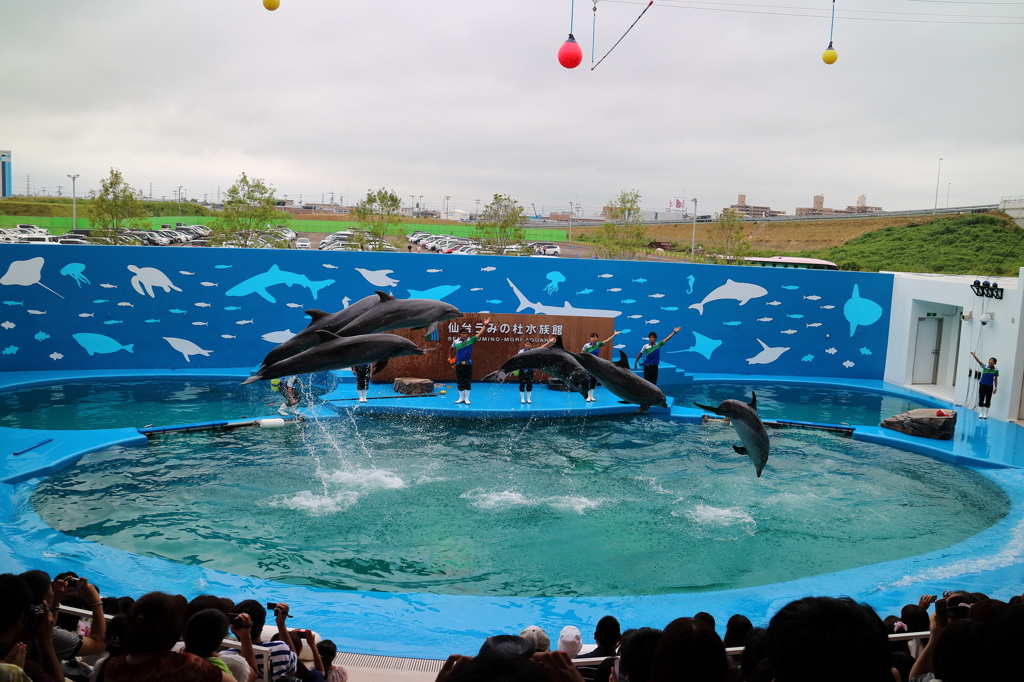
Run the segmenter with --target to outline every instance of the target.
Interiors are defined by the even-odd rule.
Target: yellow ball
[[[440,395],[446,395],[446,391],[445,390],[441,390],[440,393]]]
[[[263,0],[263,4],[266,9],[270,11],[276,10],[280,5],[280,0]]]
[[[822,56],[824,63],[831,65],[837,61],[838,55],[835,50],[830,48],[825,51]]]

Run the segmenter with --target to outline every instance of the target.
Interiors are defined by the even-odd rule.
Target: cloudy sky
[[[599,60],[645,8],[646,0],[600,0],[595,7],[593,0],[285,0],[271,13],[257,0],[0,0],[0,63],[5,64],[0,95],[0,149],[12,149],[15,193],[71,193],[67,173],[79,173],[78,192],[89,191],[114,167],[147,196],[214,198],[244,173],[265,180],[290,199],[352,201],[381,186],[438,210],[447,194],[452,207],[470,211],[500,192],[544,213],[577,204],[588,217],[622,190],[638,190],[647,209],[666,208],[669,197],[697,198],[699,213],[718,211],[744,192],[749,203],[792,212],[820,193],[829,207],[845,208],[865,193],[869,204],[895,210],[946,206],[987,204],[1024,193],[1024,2],[949,0],[837,0],[834,33],[838,62],[828,67],[820,58],[829,41],[831,3],[825,0],[657,1],[601,65],[591,71],[591,53]],[[568,71],[555,58],[571,26],[585,54],[582,66]]]

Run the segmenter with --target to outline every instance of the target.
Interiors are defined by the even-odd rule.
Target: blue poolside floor
[[[75,462],[84,454],[114,444],[146,444],[146,437],[135,428],[82,431],[38,431],[26,429],[0,429],[0,481],[4,494],[0,500],[0,570],[7,572],[39,568],[53,573],[71,569],[88,576],[108,594],[137,594],[152,590],[179,592],[189,597],[202,593],[289,603],[299,626],[308,626],[335,640],[342,651],[406,657],[443,658],[452,653],[473,653],[488,634],[517,632],[531,623],[553,631],[567,624],[589,627],[605,614],[615,614],[625,627],[662,626],[679,616],[707,610],[723,624],[732,613],[743,613],[761,625],[783,604],[809,594],[848,595],[868,602],[885,615],[926,593],[935,594],[955,586],[1005,599],[1024,592],[1024,428],[995,420],[979,420],[974,412],[878,381],[856,381],[843,384],[880,392],[912,396],[918,402],[958,411],[957,435],[950,442],[918,439],[874,426],[855,425],[853,436],[971,467],[1000,485],[1012,500],[1009,513],[994,526],[956,545],[920,556],[755,588],[691,594],[576,598],[509,598],[333,591],[275,583],[136,555],[64,535],[48,527],[32,509],[30,499],[38,480]],[[598,403],[585,403],[579,395],[535,387],[530,405],[520,405],[517,385],[474,384],[471,406],[454,404],[458,394],[453,384],[438,385],[433,395],[420,397],[395,396],[390,386],[371,385],[368,403],[356,403],[354,386],[347,377],[319,406],[304,410],[305,418],[332,417],[339,414],[420,412],[428,415],[473,418],[551,417],[597,414],[632,414],[637,406],[619,404],[608,392],[598,388]],[[69,377],[46,373],[7,373],[3,378],[8,385],[89,378],[81,372]],[[699,422],[704,413],[694,407],[650,408],[651,418]],[[760,384],[787,381],[782,378],[714,375],[697,379]],[[248,377],[246,369],[227,369],[201,373],[219,377]],[[146,376],[163,378],[183,374],[152,372]],[[835,387],[835,378],[820,382]]]

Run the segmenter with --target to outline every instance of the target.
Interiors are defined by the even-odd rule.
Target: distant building
[[[737,203],[722,211],[731,211],[741,217],[763,218],[787,215],[785,211],[780,211],[774,210],[767,206],[753,206],[746,204],[746,194],[739,194]]]
[[[0,150],[0,198],[13,196],[12,183],[11,154],[11,150]]]
[[[824,207],[824,195],[814,195],[813,207],[809,208],[796,208],[795,215],[800,216],[831,215],[872,213],[880,212],[884,209],[880,207],[866,206],[866,195],[859,195],[855,206],[847,206],[846,209],[836,209]]]

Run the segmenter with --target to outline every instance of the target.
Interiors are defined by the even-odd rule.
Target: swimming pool
[[[748,459],[733,452],[734,431],[719,424],[699,425],[642,416],[488,421],[405,416],[310,421],[295,429],[195,433],[166,437],[144,448],[113,448],[88,455],[76,466],[42,481],[31,501],[44,522],[62,532],[131,552],[279,582],[335,589],[519,597],[642,595],[743,588],[847,569],[934,551],[986,529],[1006,514],[1010,501],[997,485],[974,472],[943,462],[819,431],[783,430],[772,433],[772,455],[763,477],[757,478]]]
[[[933,406],[933,402],[922,398],[915,399],[905,395],[893,395],[841,385],[830,386],[794,383],[760,383],[699,382],[692,384],[677,385],[665,390],[677,403],[688,406],[695,402],[713,406],[728,398],[751,401],[751,391],[756,392],[758,416],[766,420],[788,420],[835,424],[877,425],[885,418],[913,409]]]
[[[175,425],[223,419],[236,419],[266,415],[281,402],[280,394],[265,383],[241,386],[239,380],[204,377],[183,377],[172,379],[137,378],[67,381],[49,384],[15,387],[0,393],[0,427],[46,430],[95,429]]]
[[[71,569],[95,579],[108,595],[172,589],[190,596],[207,593],[266,601],[289,601],[301,624],[331,635],[344,651],[409,657],[442,658],[453,652],[472,653],[486,636],[499,632],[517,632],[532,623],[553,631],[568,623],[590,628],[604,614],[615,613],[626,627],[663,624],[680,615],[707,610],[723,621],[733,613],[744,613],[760,625],[785,602],[811,594],[845,594],[867,601],[883,613],[895,610],[924,593],[937,593],[952,586],[989,593],[1004,600],[1024,589],[1020,568],[1024,561],[1024,470],[1014,467],[1022,442],[1019,426],[984,422],[964,410],[955,441],[923,441],[875,427],[856,427],[852,441],[835,437],[841,444],[873,439],[914,450],[918,459],[962,462],[976,468],[971,473],[997,486],[1009,499],[1009,512],[994,524],[964,540],[925,553],[844,570],[735,589],[708,589],[633,596],[485,596],[424,591],[390,592],[368,589],[335,589],[290,583],[287,575],[276,581],[216,570],[198,558],[177,563],[160,558],[164,545],[144,556],[53,530],[35,511],[31,502],[38,486],[88,452],[119,440],[136,443],[134,458],[149,453],[145,438],[133,429],[102,431],[35,431],[2,429],[0,439],[33,446],[47,433],[54,442],[1,462],[5,495],[0,496],[0,548],[8,571],[40,568],[53,573]],[[472,412],[451,404],[455,396],[424,401],[433,416],[460,417],[498,407],[526,419],[507,421],[527,429],[553,415],[562,415],[567,394],[535,390],[533,406],[519,406],[510,394],[516,388],[484,384],[474,388]],[[701,429],[699,439],[715,443],[709,463],[728,471],[738,481],[755,481],[749,461],[728,452],[735,441],[733,429],[712,422]],[[387,400],[374,385],[369,404],[339,403],[350,406],[333,415],[365,426],[371,413],[409,411],[416,400]],[[700,423],[702,412],[696,408],[674,407],[663,415],[638,418],[622,413],[608,421]],[[203,535],[222,539],[222,553],[239,552],[233,524],[204,526]],[[855,515],[899,514],[900,497],[855,510]],[[99,528],[105,524],[101,513],[78,500],[76,510]],[[156,477],[188,477],[188,467],[168,466],[153,472]],[[257,513],[305,514],[298,504],[257,509]],[[277,468],[261,457],[262,466],[250,466],[255,475],[273,479]],[[858,388],[898,394],[898,387],[862,381]],[[783,476],[774,469],[788,460],[774,454],[763,476]],[[93,476],[102,464],[87,457],[82,475]],[[587,420],[597,420],[594,403],[575,412]],[[423,437],[410,440],[410,453],[431,444]],[[631,449],[630,437],[608,439],[624,451]],[[936,505],[944,505],[948,493],[940,491],[929,498]],[[216,370],[216,376],[248,375],[241,370]],[[532,511],[549,516],[556,512],[540,504]],[[323,516],[304,516],[309,526],[323,522]],[[798,431],[772,429],[772,437],[785,436]],[[521,440],[508,447],[513,455],[524,449]],[[570,457],[571,450],[549,453],[548,457]],[[591,555],[603,554],[603,545],[591,546]],[[560,551],[559,543],[547,543],[551,554]],[[494,426],[494,419],[472,420]],[[198,475],[193,482],[205,486],[206,481]],[[464,523],[455,530],[463,533],[470,527]],[[484,429],[479,439],[492,439]],[[743,529],[743,519],[730,529]],[[216,495],[223,487],[209,487]],[[284,435],[291,426],[276,431]]]

